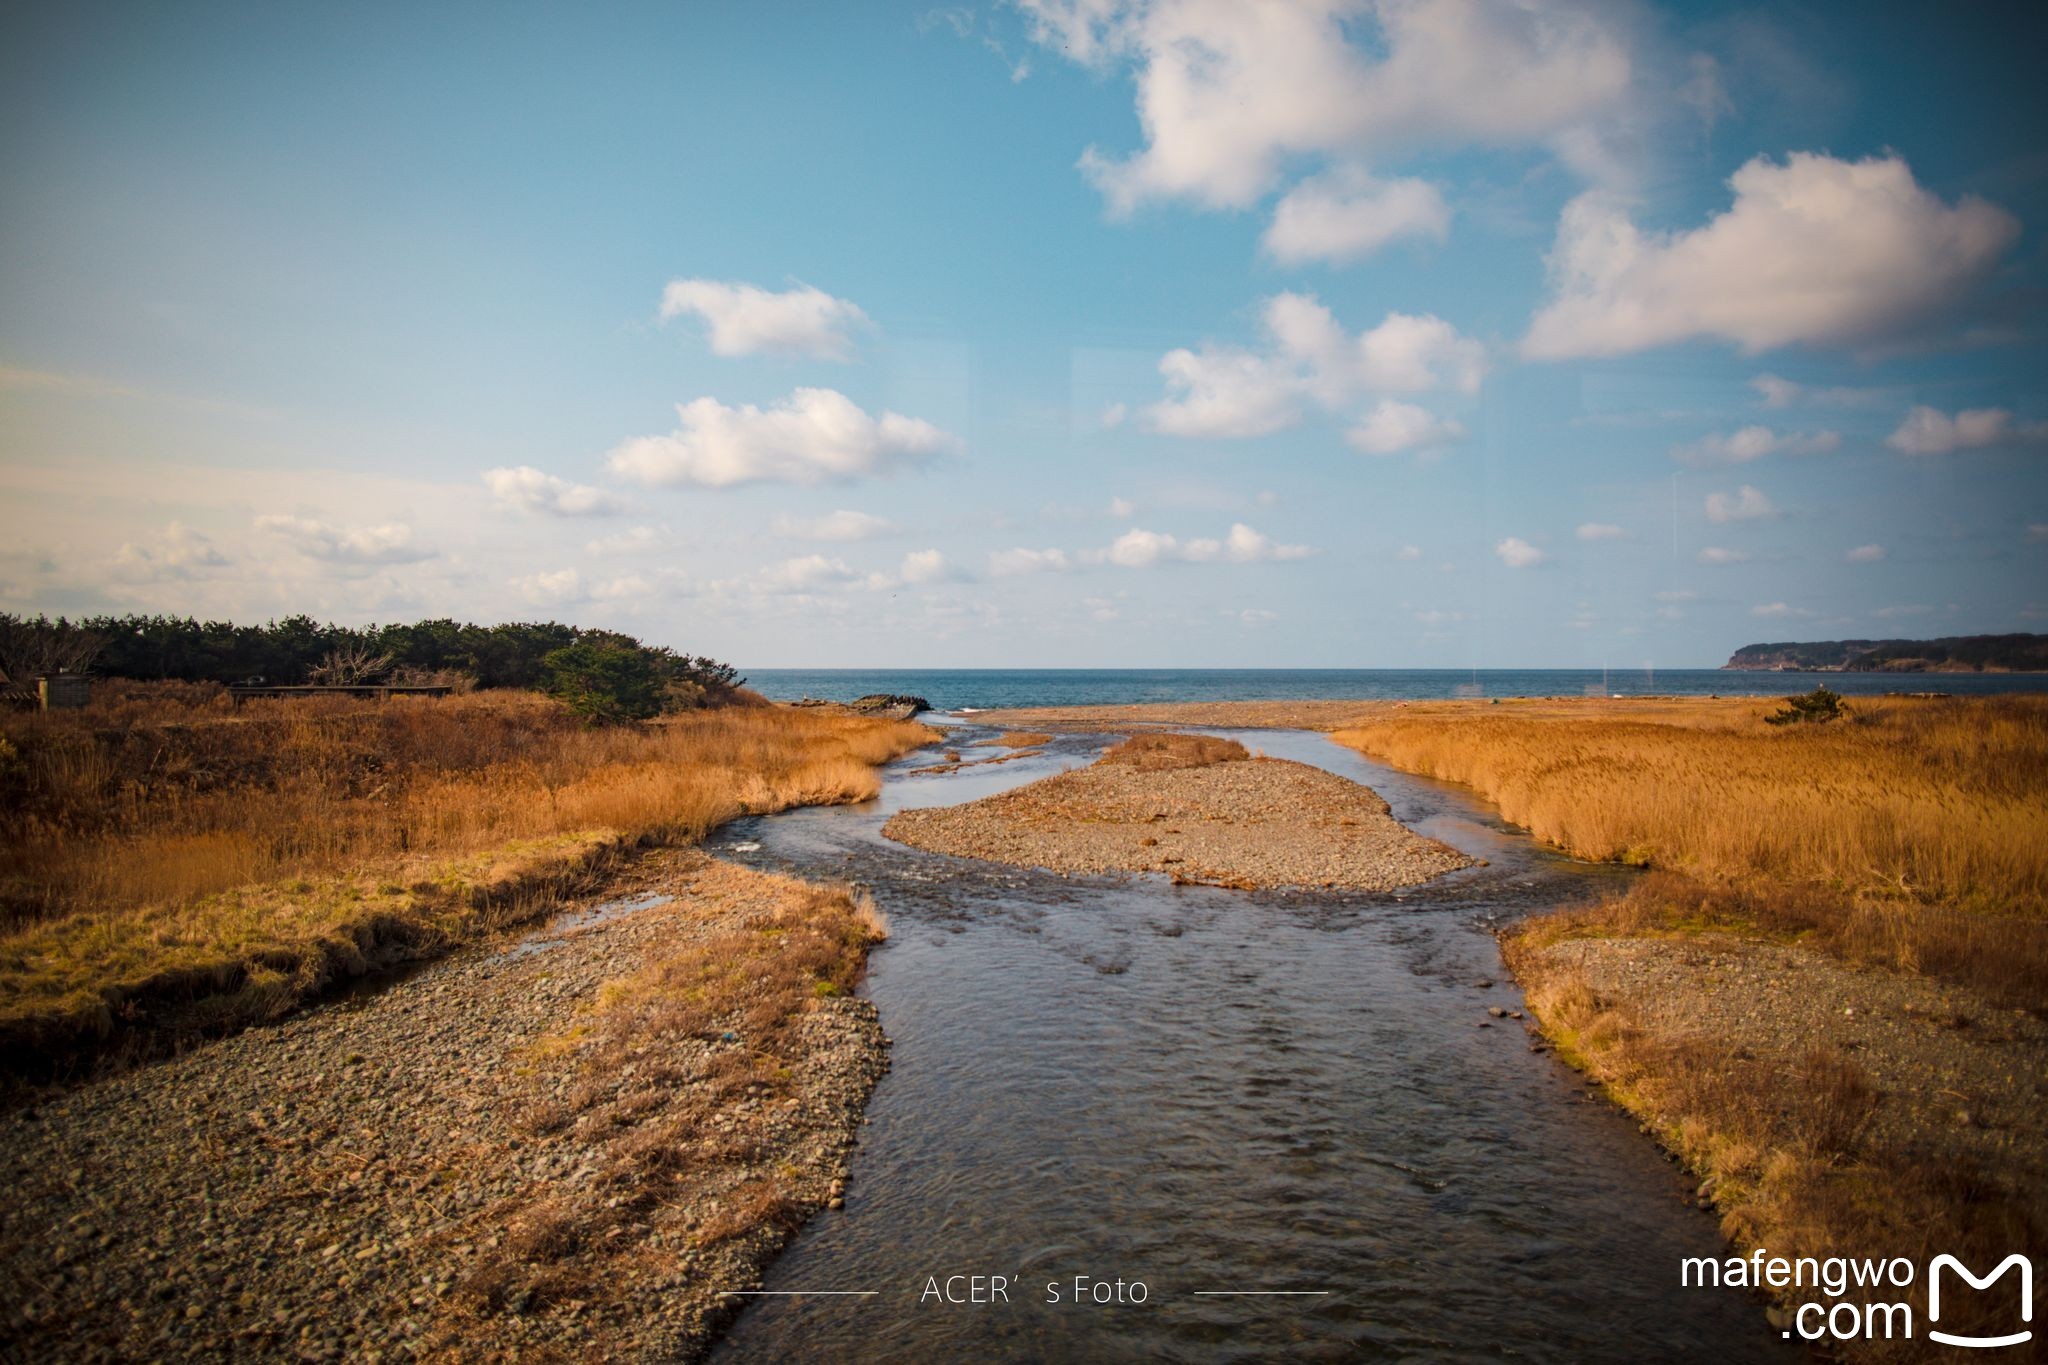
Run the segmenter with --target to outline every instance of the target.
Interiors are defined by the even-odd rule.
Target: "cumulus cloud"
[[[1413,237],[1444,241],[1448,235],[1451,212],[1438,188],[1418,178],[1379,179],[1359,169],[1350,168],[1298,184],[1281,199],[1262,241],[1266,253],[1283,264],[1295,265],[1317,260],[1338,264],[1357,261],[1398,240]]]
[[[854,581],[859,577],[843,560],[815,553],[786,559],[764,569],[755,577],[754,585],[763,591],[771,593],[803,593]]]
[[[1887,557],[1887,550],[1883,545],[1873,543],[1855,547],[1847,551],[1844,556],[1845,561],[1851,563],[1870,563],[1882,561]]]
[[[540,572],[515,579],[512,585],[527,602],[537,606],[557,606],[585,600],[588,596],[581,573],[572,567],[554,571]]]
[[[993,552],[989,556],[990,571],[993,576],[1003,577],[1042,572],[1064,572],[1075,566],[1073,560],[1064,550],[1053,548],[1038,550],[1026,548],[1016,548]]]
[[[2048,441],[2048,422],[2018,423],[2009,409],[1991,408],[1958,411],[1952,416],[1924,404],[1912,407],[1899,427],[1887,438],[1886,445],[1909,455],[1940,455],[1962,450]]]
[[[1841,438],[1834,430],[1805,433],[1779,433],[1761,425],[1752,425],[1730,433],[1713,433],[1694,442],[1673,447],[1670,457],[1681,463],[1696,466],[1708,466],[1746,463],[1775,454],[1793,456],[1833,452],[1841,447]]]
[[[1424,0],[1368,7],[1353,0],[1311,0],[1287,5],[1250,5],[1228,0],[1020,0],[1039,41],[1088,64],[1131,63],[1146,147],[1122,159],[1088,147],[1080,165],[1118,216],[1154,199],[1184,199],[1209,208],[1247,208],[1273,186],[1285,164],[1307,153],[1367,161],[1428,146],[1548,144],[1576,163],[1597,152],[1602,120],[1626,97],[1634,70],[1626,44],[1593,8],[1486,3],[1482,0]]]
[[[692,485],[720,488],[752,482],[812,483],[849,480],[919,463],[958,447],[955,438],[928,422],[886,411],[876,419],[834,389],[800,388],[769,410],[749,404],[732,408],[708,397],[678,406],[679,427],[671,434],[630,439],[610,452],[606,465],[616,474],[651,485]]]
[[[177,521],[171,521],[156,535],[122,543],[114,557],[115,576],[127,580],[190,580],[210,569],[226,567],[230,561],[207,536]]]
[[[1748,562],[1752,558],[1747,552],[1721,547],[1709,546],[1700,550],[1696,557],[1698,563],[1711,566],[1729,566]]]
[[[1695,230],[1670,233],[1645,232],[1634,225],[1620,201],[1595,190],[1567,205],[1550,259],[1555,298],[1534,317],[1522,350],[1533,359],[1616,355],[1695,338],[1723,339],[1751,352],[1792,344],[1865,344],[1892,339],[1953,303],[1988,272],[2018,236],[2018,219],[1983,199],[1965,195],[1952,207],[1918,185],[1904,160],[1894,156],[1850,162],[1819,154],[1795,153],[1781,164],[1759,156],[1731,176],[1733,206]]]
[[[897,574],[903,583],[915,585],[926,585],[946,581],[956,576],[954,570],[941,552],[936,549],[928,549],[909,553],[904,556]]]
[[[830,542],[860,541],[895,534],[901,529],[897,524],[877,515],[859,511],[842,509],[814,518],[801,518],[779,515],[773,521],[773,533],[784,538]]]
[[[1417,405],[1389,399],[1381,401],[1357,424],[1346,433],[1346,441],[1359,451],[1372,455],[1386,455],[1414,449],[1434,448],[1462,441],[1467,434],[1463,425],[1455,420],[1440,417]]]
[[[565,517],[611,515],[624,511],[624,505],[617,497],[596,487],[576,484],[530,466],[494,468],[483,473],[482,480],[501,505],[525,512]]]
[[[596,538],[585,543],[584,552],[594,556],[623,555],[647,552],[659,548],[663,540],[663,533],[650,526],[637,526],[614,535]]]
[[[1530,568],[1543,563],[1548,557],[1546,553],[1521,537],[1508,536],[1495,543],[1494,552],[1503,564],[1512,569]]]
[[[1838,386],[1824,387],[1807,386],[1766,372],[1749,380],[1750,386],[1757,391],[1767,409],[1783,409],[1799,406],[1842,407],[1861,407],[1879,401],[1885,394],[1883,389]]]
[[[400,523],[350,527],[292,515],[274,514],[256,517],[255,527],[290,542],[301,554],[326,562],[349,565],[378,565],[417,562],[433,557],[434,551],[415,544],[411,526]]]
[[[1593,522],[1579,524],[1575,531],[1576,538],[1583,542],[1620,541],[1634,539],[1633,534],[1619,525]]]
[[[1171,534],[1133,527],[1106,546],[1070,553],[1057,549],[1036,550],[1024,548],[995,552],[990,557],[990,572],[998,577],[1038,572],[1059,572],[1082,566],[1107,566],[1131,569],[1147,569],[1170,563],[1262,563],[1300,560],[1316,553],[1311,546],[1278,543],[1245,523],[1235,523],[1224,538],[1181,539]]]
[[[1410,562],[1419,561],[1423,556],[1423,552],[1420,547],[1410,544],[1404,544],[1397,549],[1395,556],[1398,560]]]
[[[1782,601],[1776,601],[1751,607],[1752,616],[1764,618],[1785,618],[1810,616],[1814,613],[1808,609],[1793,607]]]
[[[779,293],[748,284],[697,279],[671,280],[663,292],[659,314],[664,321],[691,314],[705,321],[713,352],[726,357],[775,352],[843,360],[852,357],[851,330],[868,324],[867,316],[855,304],[803,283]]]
[[[1258,350],[1212,344],[1169,352],[1159,363],[1169,397],[1145,410],[1151,428],[1168,435],[1214,438],[1258,436],[1299,422],[1305,402],[1338,411],[1365,394],[1416,393],[1447,387],[1469,394],[1477,391],[1487,368],[1484,347],[1437,316],[1388,313],[1379,325],[1355,335],[1348,334],[1326,307],[1311,295],[1284,292],[1267,299],[1260,317],[1267,344]]]
[[[1749,485],[1742,485],[1733,493],[1711,493],[1705,498],[1704,509],[1708,520],[1716,524],[1773,517],[1780,515],[1779,510],[1761,490]]]

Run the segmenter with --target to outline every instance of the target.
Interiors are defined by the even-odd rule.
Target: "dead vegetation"
[[[1771,725],[1775,701],[1684,699],[1614,703],[1423,704],[1392,711],[1331,738],[1407,770],[1472,786],[1536,836],[1586,858],[1627,862],[1684,874],[1697,885],[1653,882],[1607,913],[1614,922],[1677,928],[1697,916],[1794,935],[1845,958],[1937,974],[2033,1007],[2048,1005],[2048,732],[2048,696],[1859,699],[1846,717],[1826,725]]]
[[[1719,1211],[1723,1233],[1737,1248],[1762,1248],[1782,1257],[1903,1256],[1922,1268],[1944,1251],[1972,1265],[1995,1263],[2015,1249],[2039,1246],[2048,1233],[2036,1187],[2018,1162],[1987,1165],[1936,1127],[1909,1138],[1877,1120],[1888,1109],[1926,1107],[1931,1097],[1882,1093],[1854,1054],[1834,1045],[1790,1043],[1782,1056],[1645,1014],[1635,1001],[1601,997],[1578,971],[1558,968],[1526,935],[1506,943],[1508,962],[1525,985],[1528,1002],[1565,1057],[1597,1080],[1702,1181],[1699,1194]],[[2010,1310],[1974,1294],[1944,1308],[1942,1326],[1949,1331],[1990,1331]],[[1852,1342],[1854,1360],[1887,1362],[1929,1359],[1925,1341]],[[1909,1300],[1919,1321],[1925,1321],[1925,1282],[1917,1281],[1907,1290],[1850,1286],[1849,1302]]]
[[[1050,733],[1039,731],[1017,730],[1004,732],[993,738],[979,741],[979,745],[1006,747],[1015,749],[1036,748],[1051,742],[1053,737]]]
[[[1250,759],[1250,753],[1237,741],[1210,736],[1173,733],[1140,733],[1108,749],[1097,762],[1107,765],[1131,767],[1144,773],[1210,766],[1216,764]]]
[[[932,739],[925,727],[821,709],[735,707],[685,713],[650,724],[592,729],[538,694],[497,692],[380,702],[337,697],[228,706],[218,688],[170,683],[114,688],[84,711],[6,716],[0,741],[0,1046],[14,1059],[104,1037],[126,1023],[212,1028],[279,1014],[333,981],[393,959],[428,955],[533,914],[638,844],[689,842],[741,814],[870,798],[879,789],[875,766]]]
[[[798,1168],[789,1120],[814,1046],[806,1022],[857,987],[870,948],[887,933],[869,898],[851,891],[709,862],[699,871],[700,887],[720,903],[745,907],[714,933],[697,936],[601,989],[589,1010],[535,1048],[545,1075],[567,1080],[525,1110],[524,1128],[538,1140],[561,1140],[598,1169],[595,1178],[561,1191],[545,1186],[486,1210],[449,1237],[467,1238],[502,1226],[508,1232],[472,1264],[440,1312],[428,1338],[449,1349],[472,1343],[506,1313],[543,1314],[616,1293],[615,1281],[635,1275],[652,1239],[709,1255],[754,1239],[776,1248],[839,1188],[829,1171]],[[764,1246],[733,1247],[747,1262],[765,1259]]]

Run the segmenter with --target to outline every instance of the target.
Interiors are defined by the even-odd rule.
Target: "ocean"
[[[2048,674],[1940,674],[1742,672],[1707,669],[1645,671],[1544,669],[1429,670],[1227,669],[1149,670],[1123,669],[957,670],[760,669],[748,674],[749,685],[775,700],[819,699],[844,701],[875,692],[919,695],[940,711],[1047,705],[1133,704],[1147,702],[1322,699],[1389,700],[1471,697],[1690,695],[1790,695],[1824,685],[1844,695],[1928,691],[1972,695],[2048,689]]]

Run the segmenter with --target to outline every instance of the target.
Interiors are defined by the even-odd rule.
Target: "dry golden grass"
[[[1712,1037],[1648,1029],[1623,1005],[1600,999],[1577,973],[1546,968],[1539,944],[1525,936],[1510,937],[1503,946],[1533,1009],[1564,1057],[1599,1081],[1697,1175],[1720,1211],[1723,1234],[1739,1248],[1762,1247],[1781,1257],[1904,1256],[1921,1266],[1945,1251],[1972,1265],[1995,1263],[2016,1248],[2037,1246],[2048,1231],[2036,1193],[1950,1152],[1940,1155],[1875,1136],[1872,1122],[1881,1100],[1853,1056],[1832,1048],[1810,1048],[1790,1066],[1774,1065]],[[1844,1348],[1857,1361],[1901,1362],[1947,1357],[1925,1342],[1875,1340]],[[2005,1310],[1987,1296],[1969,1296],[1944,1312],[1944,1329],[1989,1332]],[[1849,1302],[1909,1300],[1924,1321],[1924,1282],[1909,1289],[1850,1287]]]
[[[1982,699],[1878,698],[1853,700],[1849,718],[1824,725],[1767,726],[1776,700],[1553,701],[1503,704],[1441,703],[1402,707],[1331,737],[1403,769],[1472,786],[1536,836],[1586,858],[1629,862],[1684,873],[1693,882],[1653,882],[1607,913],[1609,933],[1632,919],[1638,928],[1681,928],[1696,920],[1743,923],[1795,935],[1843,956],[1950,976],[2031,1005],[2048,997],[2048,696],[2016,695]]]
[[[821,1036],[801,1029],[807,1015],[858,985],[870,948],[887,936],[880,916],[863,893],[717,864],[700,874],[715,884],[709,902],[731,914],[716,931],[682,940],[627,977],[607,983],[574,1023],[536,1048],[568,1081],[524,1113],[524,1128],[539,1141],[565,1132],[598,1175],[563,1192],[546,1185],[481,1213],[482,1225],[510,1232],[475,1261],[440,1314],[435,1331],[454,1344],[503,1319],[506,1302],[519,1294],[532,1312],[598,1292],[642,1246],[629,1227],[661,1226],[686,1236],[700,1252],[763,1232],[784,1240],[827,1198],[823,1174],[796,1167],[805,1135],[793,1130],[787,1105],[798,1098]]]
[[[1244,746],[1236,741],[1217,737],[1172,733],[1140,733],[1108,749],[1097,762],[1107,765],[1130,766],[1143,772],[1207,766],[1224,762],[1247,760],[1250,756]]]
[[[0,911],[0,1039],[33,1046],[108,1028],[148,998],[204,1004],[219,1023],[276,1013],[333,979],[385,957],[422,955],[525,916],[632,844],[694,840],[737,815],[870,798],[879,789],[875,766],[933,739],[925,727],[818,708],[738,707],[692,713],[645,726],[586,730],[550,700],[531,694],[484,693],[439,699],[273,701],[227,710],[200,690],[171,687],[160,700],[128,694],[81,712],[9,716],[0,735]]]
[[[1049,743],[1053,737],[1050,733],[1039,731],[1017,730],[1005,732],[991,739],[980,741],[982,745],[1007,747],[1017,749],[1038,747]]]

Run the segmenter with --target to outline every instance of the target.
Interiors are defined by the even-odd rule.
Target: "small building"
[[[41,710],[78,709],[86,707],[90,700],[90,679],[83,674],[59,673],[38,677],[38,697]]]

